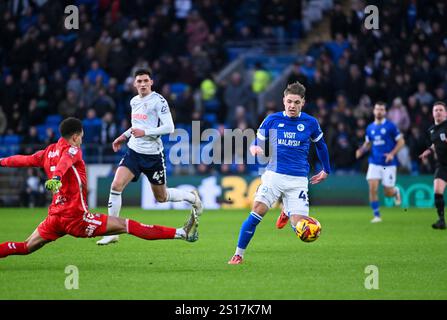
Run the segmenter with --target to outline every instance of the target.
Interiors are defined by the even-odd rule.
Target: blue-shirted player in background
[[[271,145],[272,154],[264,174],[261,178],[262,182],[257,191],[252,209],[248,217],[243,223],[240,231],[238,243],[235,254],[228,263],[233,265],[242,263],[245,250],[255,232],[257,226],[267,212],[278,199],[282,198],[284,209],[289,218],[293,229],[301,219],[309,216],[308,183],[309,166],[308,159],[308,154],[311,140],[316,144],[318,156],[323,165],[323,170],[311,178],[310,183],[316,184],[326,179],[330,171],[328,150],[323,138],[323,134],[317,120],[313,117],[301,111],[304,105],[305,87],[298,82],[286,86],[283,100],[285,111],[272,114],[265,118],[258,131],[256,139],[250,149],[252,155],[263,154],[265,150],[261,147],[267,140]]]
[[[359,158],[370,149],[369,164],[366,178],[369,185],[369,198],[374,217],[370,222],[375,223],[382,221],[379,210],[378,191],[379,183],[380,179],[384,188],[384,194],[388,197],[394,197],[395,206],[401,205],[401,198],[399,189],[396,186],[396,175],[398,162],[395,156],[405,144],[403,136],[395,125],[386,119],[386,105],[382,102],[377,102],[374,107],[374,112],[375,121],[368,126],[366,130],[366,135],[364,144],[356,152],[356,158]]]

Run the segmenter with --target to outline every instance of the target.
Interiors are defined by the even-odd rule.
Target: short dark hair
[[[135,77],[142,75],[148,75],[151,79],[151,71],[149,69],[141,68],[142,69],[137,69],[134,74],[134,78]]]
[[[78,119],[73,117],[69,117],[64,120],[60,123],[59,128],[60,133],[63,138],[68,139],[75,134],[79,134],[83,131],[82,122]]]
[[[381,101],[377,101],[374,105],[380,105],[385,107],[386,110],[387,108],[387,106],[385,102]]]
[[[295,82],[290,84],[289,83],[287,87],[284,91],[284,96],[285,96],[289,94],[294,94],[298,95],[302,98],[304,98],[306,89],[305,88],[299,81]]]
[[[436,101],[435,103],[434,101],[433,107],[437,105],[442,105],[447,112],[447,107],[446,103],[445,103],[442,101]]]

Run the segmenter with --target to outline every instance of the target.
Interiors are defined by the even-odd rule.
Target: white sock
[[[394,197],[396,197],[399,192],[399,191],[398,187],[394,187],[394,191],[395,191]]]
[[[117,192],[117,191],[112,190],[110,191],[108,207],[108,212],[109,216],[111,216],[118,217],[121,209],[122,203],[122,201],[121,192]]]
[[[176,232],[174,239],[182,239],[186,238],[186,233],[184,229],[182,228],[178,228],[177,227]]]
[[[195,196],[193,193],[174,188],[168,188],[167,191],[167,201],[171,202],[175,202],[186,201],[192,204],[195,202]]]
[[[246,249],[242,249],[238,247],[236,249],[235,255],[239,255],[239,256],[243,257],[244,254]]]

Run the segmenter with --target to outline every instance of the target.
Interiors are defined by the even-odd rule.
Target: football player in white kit
[[[179,189],[166,187],[166,173],[162,142],[159,136],[174,132],[174,125],[168,104],[165,98],[151,89],[153,82],[150,71],[145,69],[140,69],[135,72],[134,86],[139,94],[131,99],[130,104],[132,109],[131,118],[132,127],[115,139],[112,146],[115,153],[120,149],[122,144],[128,141],[128,150],[120,162],[111,186],[108,205],[108,215],[118,217],[122,203],[121,195],[125,187],[132,181],[137,181],[141,173],[145,174],[149,180],[155,199],[159,202],[173,202],[186,201],[192,204],[191,220],[197,220],[202,211],[201,200],[197,191],[188,192]],[[106,236],[96,243],[99,245],[105,245],[118,241],[118,236]]]

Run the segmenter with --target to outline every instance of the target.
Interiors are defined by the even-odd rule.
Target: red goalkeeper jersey
[[[88,211],[87,198],[87,183],[85,163],[82,158],[82,151],[80,148],[70,145],[64,138],[60,138],[57,143],[49,145],[45,150],[41,150],[29,156],[18,155],[9,157],[2,160],[1,164],[6,167],[40,167],[44,169],[49,178],[56,176],[61,177],[62,186],[58,193],[54,194],[49,210],[49,215],[59,215],[67,217],[79,216]]]

